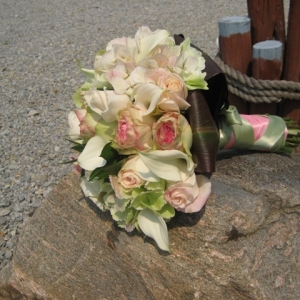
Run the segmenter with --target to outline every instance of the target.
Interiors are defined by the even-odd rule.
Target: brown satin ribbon
[[[192,45],[193,47],[201,52],[206,62],[204,70],[207,74],[205,78],[208,84],[208,90],[190,90],[186,101],[192,106],[188,110],[188,118],[193,134],[193,143],[192,150],[194,162],[198,164],[194,172],[201,173],[214,173],[219,141],[219,134],[218,121],[220,109],[225,105],[226,109],[228,106],[228,91],[226,79],[220,68],[218,66],[209,56],[196,46]],[[174,35],[175,41],[177,45],[181,44],[184,40],[184,35]]]

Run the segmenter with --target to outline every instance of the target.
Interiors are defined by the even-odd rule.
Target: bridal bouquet
[[[113,218],[121,228],[131,231],[135,228],[155,240],[160,249],[169,251],[168,232],[166,224],[175,214],[175,210],[189,213],[198,212],[205,204],[211,192],[209,173],[213,172],[218,148],[238,148],[288,152],[299,143],[298,129],[291,122],[288,127],[284,120],[275,116],[256,116],[255,120],[248,116],[239,115],[233,107],[229,107],[227,101],[227,87],[223,74],[216,72],[216,67],[209,58],[182,36],[172,36],[165,30],[152,31],[147,27],[141,27],[136,33],[134,38],[118,38],[109,42],[105,50],[100,51],[95,58],[93,71],[79,67],[87,77],[87,81],[77,90],[73,97],[76,109],[69,114],[69,137],[79,155],[71,161],[81,170],[81,187],[84,193],[88,197],[103,211],[109,210]],[[257,123],[261,124],[257,130]]]

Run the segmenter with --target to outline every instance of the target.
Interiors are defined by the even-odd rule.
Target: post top
[[[251,26],[250,18],[241,16],[231,16],[229,17],[225,17],[221,18],[218,20],[219,30],[220,36],[227,37],[234,34],[243,34],[249,32],[250,32],[250,24]]]
[[[262,58],[268,60],[272,60],[276,59],[280,60],[282,57],[282,44],[280,41],[274,40],[266,40],[268,41],[264,41],[254,44],[253,47],[253,58]]]

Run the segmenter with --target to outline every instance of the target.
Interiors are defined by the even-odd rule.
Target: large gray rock
[[[260,153],[247,154],[227,152],[220,156],[217,165],[217,171],[212,177],[212,193],[206,206],[199,214],[179,214],[168,224],[171,254],[160,251],[151,240],[136,232],[128,234],[114,225],[109,213],[100,212],[80,191],[78,174],[72,173],[62,179],[56,188],[41,205],[27,224],[20,239],[11,264],[4,269],[0,275],[0,299],[93,299],[213,299],[236,300],[251,299],[299,299],[300,291],[300,215],[300,156],[296,155],[291,158],[274,154]]]

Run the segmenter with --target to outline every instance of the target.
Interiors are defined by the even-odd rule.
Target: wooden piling
[[[284,49],[285,39],[285,28],[284,7],[283,0],[247,0],[248,14],[251,21],[251,29],[252,43],[253,45],[259,42],[267,40],[278,40],[282,43]]]
[[[226,17],[219,19],[218,23],[219,27],[219,38],[220,52],[221,58],[224,63],[237,70],[244,74],[250,75],[251,68],[252,52],[251,38],[250,27],[250,19],[247,17],[232,16],[234,17]],[[237,110],[241,113],[248,113],[248,103],[243,99],[237,96],[230,93],[229,96],[229,100],[230,104],[236,106]]]
[[[257,79],[270,80],[279,80],[281,76],[282,70],[282,44],[280,41],[270,40],[257,43],[253,46],[252,76]],[[264,114],[266,113],[274,115],[278,113],[276,103],[250,103],[250,114]]]
[[[300,0],[290,0],[289,16],[288,25],[287,41],[286,45],[284,73],[284,79],[290,81],[300,82],[300,18],[299,14],[300,10]],[[281,112],[284,117],[290,117],[300,125],[300,99],[298,100],[292,100],[284,101],[282,105],[282,112]]]

